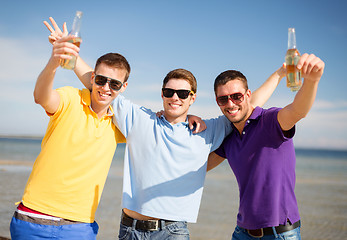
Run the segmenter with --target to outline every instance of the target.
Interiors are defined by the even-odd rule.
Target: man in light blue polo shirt
[[[210,152],[216,150],[223,140],[232,130],[229,120],[224,116],[215,119],[205,120],[207,127],[205,131],[196,134],[188,127],[187,116],[189,108],[196,98],[197,84],[194,75],[185,69],[175,69],[167,74],[163,82],[162,94],[164,113],[160,118],[151,110],[134,104],[120,95],[113,105],[115,113],[114,122],[127,139],[124,161],[123,192],[122,204],[123,210],[119,234],[119,239],[189,239],[189,232],[187,228],[187,222],[196,222],[200,205],[207,165],[207,157]],[[273,74],[254,94],[254,105],[263,105],[270,96],[277,85],[279,78]],[[90,83],[88,79],[93,70],[79,57],[74,71],[88,89]],[[56,37],[57,30],[51,34],[52,39]],[[108,79],[111,84],[114,79]]]
[[[168,73],[163,82],[162,94],[164,113],[162,117],[157,117],[156,113],[144,107],[139,106],[120,96],[114,101],[115,123],[127,139],[124,163],[123,190],[122,204],[123,210],[119,234],[119,239],[142,239],[141,236],[150,236],[149,239],[179,239],[189,239],[189,232],[187,228],[187,222],[195,223],[198,215],[206,172],[208,154],[212,151],[216,150],[223,140],[231,131],[231,125],[228,119],[224,116],[214,119],[204,120],[208,129],[194,135],[188,125],[187,118],[188,109],[195,100],[196,96],[196,80],[192,73],[183,69],[177,69]]]

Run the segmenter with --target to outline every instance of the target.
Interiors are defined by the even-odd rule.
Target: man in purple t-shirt
[[[279,235],[286,237],[290,236],[294,239],[301,239],[300,232],[300,218],[296,198],[294,193],[295,183],[295,153],[292,139],[295,132],[295,124],[307,115],[315,99],[318,84],[323,73],[325,65],[323,61],[314,55],[304,54],[299,61],[297,67],[301,72],[304,81],[293,102],[282,109],[278,108],[263,109],[259,107],[253,108],[250,103],[251,92],[248,88],[246,77],[240,72],[231,70],[221,73],[215,80],[214,87],[217,103],[223,113],[233,124],[234,131],[226,138],[220,148],[209,155],[208,171],[227,158],[230,165],[237,179],[240,193],[240,201],[239,212],[237,216],[237,224],[232,239],[256,239],[264,236],[268,239],[279,239]],[[285,75],[285,70],[279,74],[281,78]]]

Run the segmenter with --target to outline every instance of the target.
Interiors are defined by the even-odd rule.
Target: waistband
[[[52,225],[58,226],[65,225],[78,224],[82,222],[74,221],[57,217],[47,216],[49,215],[44,215],[33,213],[27,212],[20,210],[17,209],[14,214],[14,217],[17,219],[28,222],[35,223],[33,224]]]
[[[131,227],[135,226],[136,231],[137,230],[148,231],[156,231],[160,230],[164,227],[171,224],[175,223],[177,221],[162,220],[164,219],[154,220],[138,220],[131,217],[122,211],[121,222],[122,224],[126,226]]]
[[[274,235],[274,232],[272,227],[265,227],[267,228],[256,229],[252,230],[241,228],[247,231],[249,235],[253,237],[260,238],[266,235]],[[296,228],[301,226],[301,224],[300,220],[292,224],[289,223],[285,225],[281,225],[274,227],[275,230],[277,234],[279,234],[296,229]]]

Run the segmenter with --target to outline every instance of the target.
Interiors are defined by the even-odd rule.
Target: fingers
[[[51,33],[55,32],[54,31],[54,30],[47,21],[43,21],[44,24]]]
[[[302,76],[305,78],[309,77],[316,78],[321,78],[319,77],[323,74],[324,66],[325,68],[325,63],[318,57],[313,54],[308,54],[306,53],[302,55],[298,63],[297,67],[301,72]]]
[[[200,132],[200,123],[199,122],[195,122],[193,126],[192,124],[190,127],[191,131],[195,126],[195,130],[192,132],[195,134]]]
[[[60,34],[63,32],[61,30],[55,21],[52,17],[49,17],[50,22],[51,20],[52,25],[57,33]]]
[[[78,55],[80,48],[75,45],[69,41],[73,39],[75,37],[70,35],[57,40],[53,46],[53,55],[56,57],[67,59],[65,58],[72,58],[66,54],[71,54],[77,56],[79,56]]]
[[[63,27],[63,35],[67,35],[68,33],[66,22],[64,22]]]

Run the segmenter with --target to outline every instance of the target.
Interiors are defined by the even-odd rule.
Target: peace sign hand
[[[59,39],[68,35],[68,31],[67,29],[66,22],[64,22],[63,27],[63,31],[59,28],[55,21],[51,16],[49,19],[51,21],[52,25],[52,26],[46,21],[43,22],[44,24],[51,33],[49,37],[48,38],[50,43],[52,44],[56,43],[54,42]],[[54,28],[51,27],[53,26]]]

